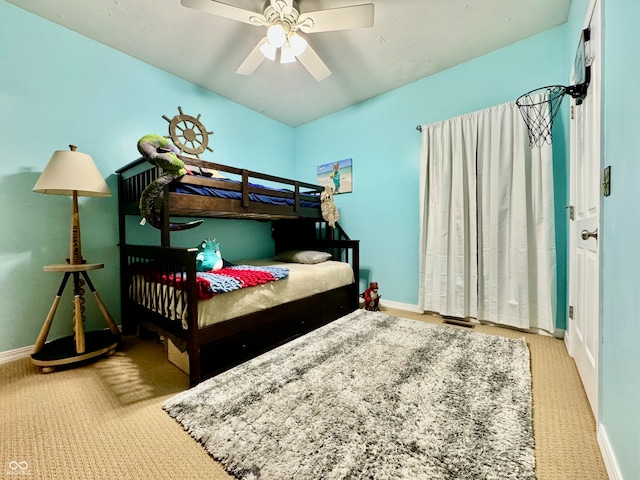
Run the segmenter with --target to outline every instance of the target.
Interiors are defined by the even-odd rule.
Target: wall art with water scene
[[[352,170],[352,158],[342,160],[319,165],[317,168],[317,184],[321,186],[328,186],[332,189],[334,194],[348,193],[353,191]]]

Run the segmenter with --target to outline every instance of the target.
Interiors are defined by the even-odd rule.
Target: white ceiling
[[[300,12],[306,12],[371,2],[375,4],[375,22],[372,28],[309,34],[308,41],[333,73],[326,79],[318,83],[299,62],[284,65],[265,60],[251,77],[234,74],[236,69],[265,33],[265,28],[241,23],[182,7],[179,0],[6,0],[11,3],[220,95],[290,126],[298,126],[559,25],[567,20],[570,0],[299,0]],[[223,0],[228,4],[262,13],[265,0]]]

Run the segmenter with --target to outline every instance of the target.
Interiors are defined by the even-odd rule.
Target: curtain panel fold
[[[541,329],[554,332],[556,305],[556,260],[553,191],[552,146],[530,147],[526,128],[515,103],[511,102],[422,127],[420,194],[420,281],[419,302],[422,310],[462,318],[473,318],[524,329]]]
[[[421,286],[419,294],[419,301],[424,310],[462,318],[477,317],[477,272],[476,178],[477,119],[469,114],[423,128],[422,157],[430,161],[421,161],[420,189],[421,193],[421,217],[420,268]]]

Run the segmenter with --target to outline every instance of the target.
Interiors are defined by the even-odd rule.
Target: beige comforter
[[[240,265],[275,266],[289,268],[289,274],[287,278],[253,287],[240,289],[215,296],[211,300],[198,300],[198,324],[200,328],[219,322],[269,308],[353,283],[354,275],[352,268],[347,262],[328,261],[316,264],[285,263],[270,259],[264,260],[247,260],[236,262]],[[161,314],[167,315],[167,309],[179,311],[175,318],[181,320],[183,328],[187,329],[186,308],[178,297],[174,299],[173,287],[157,283],[140,289],[137,282],[144,282],[143,277],[139,276],[133,280],[131,292],[145,292],[137,295],[136,301],[156,311],[161,309],[157,302],[157,295],[155,302],[149,292],[163,293],[162,297],[170,299],[176,305],[163,305]],[[153,309],[150,305],[157,305]]]

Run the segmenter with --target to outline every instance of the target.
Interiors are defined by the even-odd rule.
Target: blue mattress
[[[240,191],[228,190],[205,186],[177,183],[173,183],[170,188],[172,192],[186,194],[241,200],[243,195]],[[249,199],[252,201],[266,204],[279,205],[294,206],[296,201],[292,198],[287,198],[265,194],[249,193]],[[309,193],[308,195],[318,196],[317,200],[312,200],[300,199],[300,206],[307,208],[320,208],[320,199],[319,194]],[[280,192],[295,193],[291,190],[285,189],[276,189],[257,184],[249,183],[250,186]],[[243,182],[228,179],[216,178],[217,181],[233,184],[240,184]]]

